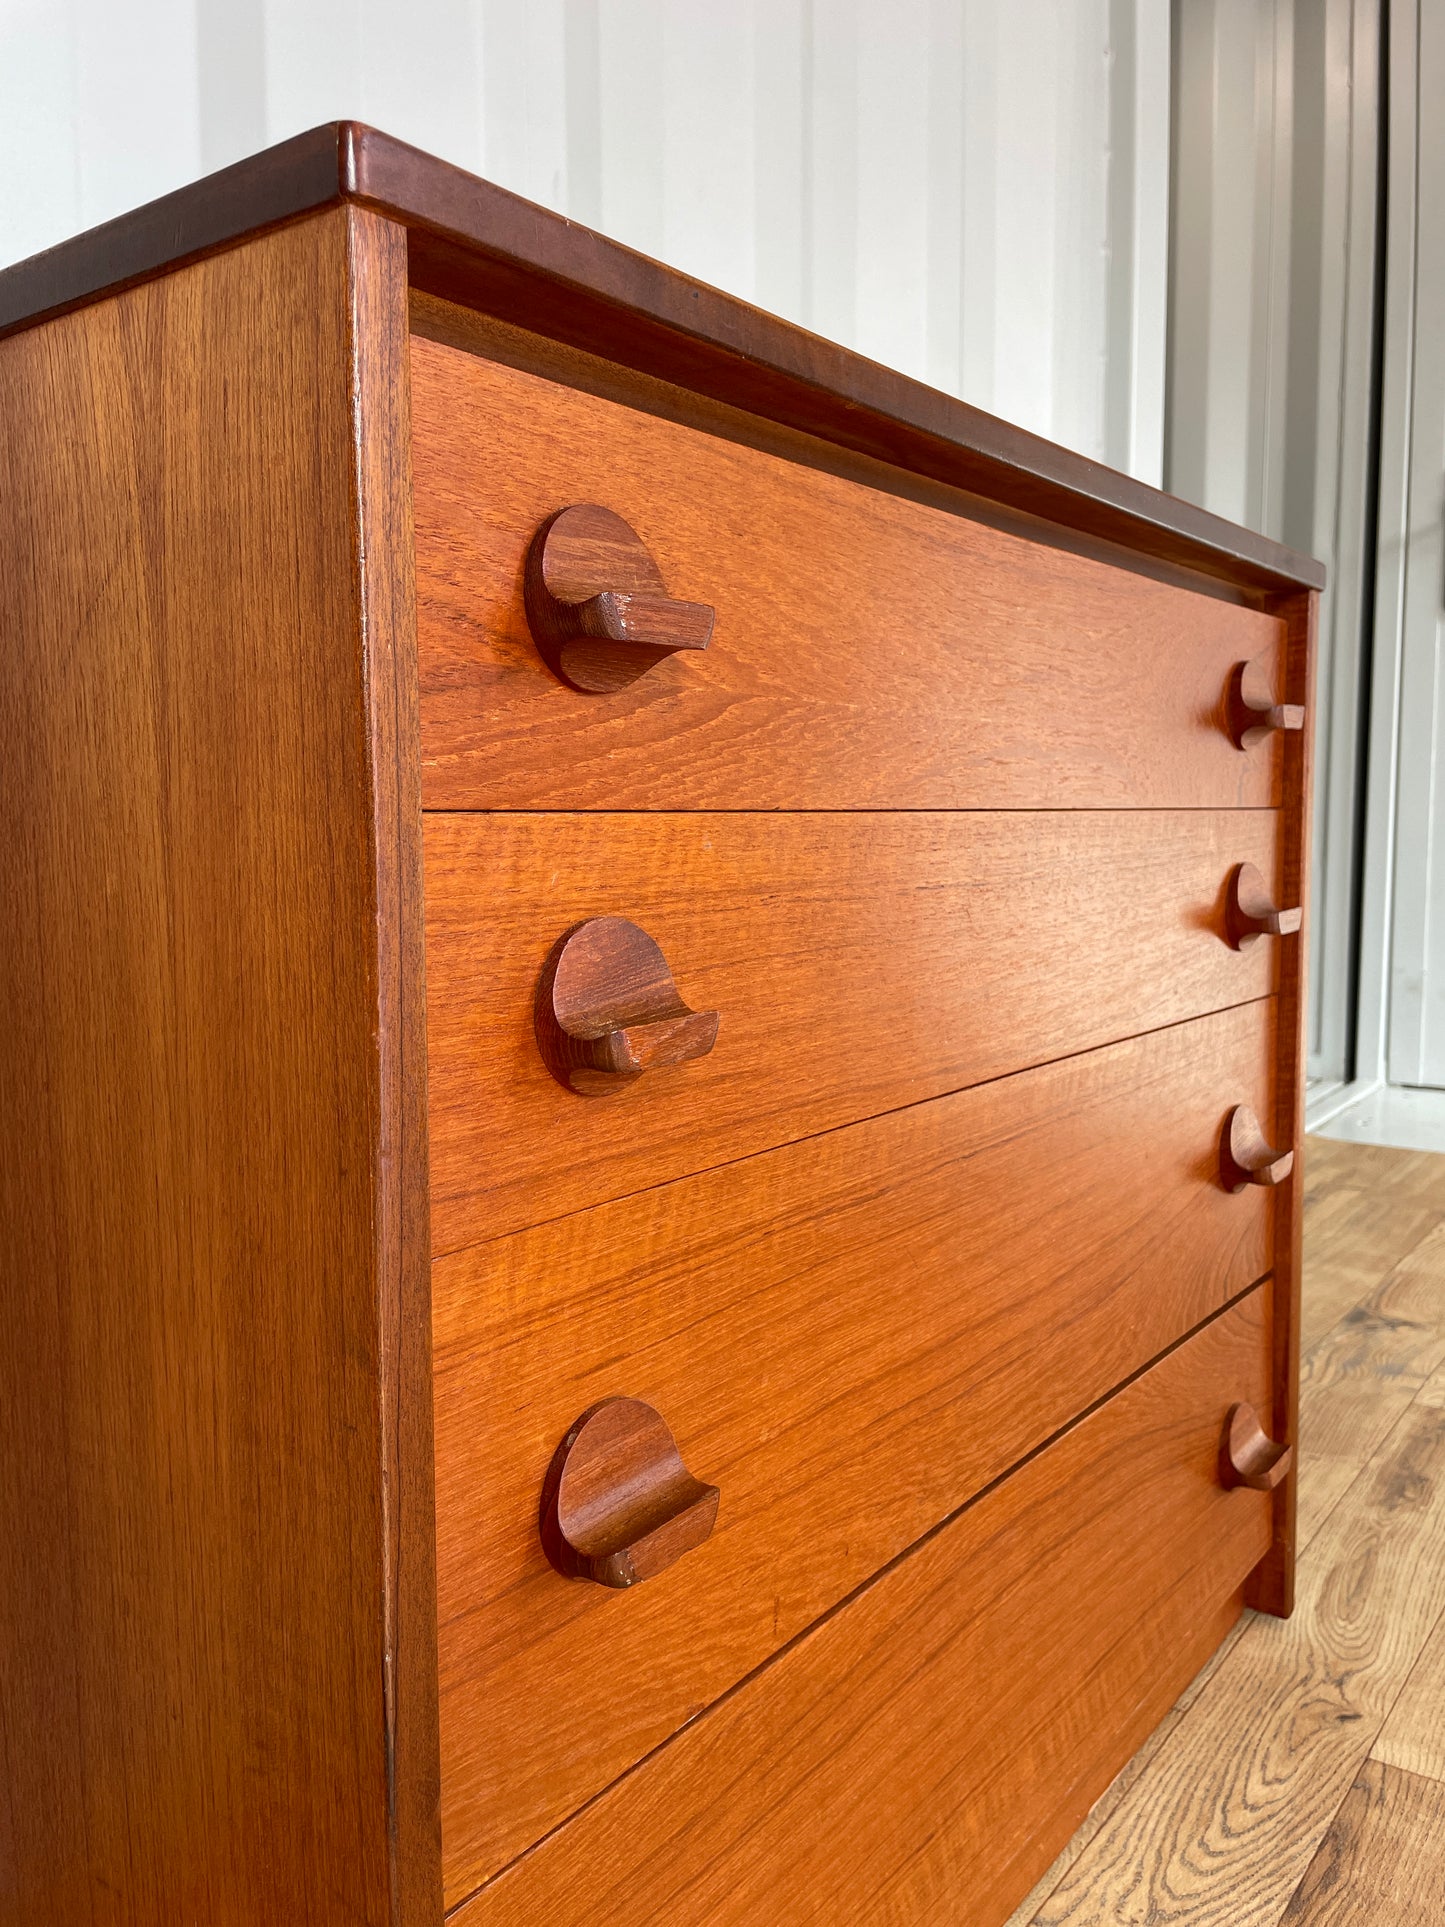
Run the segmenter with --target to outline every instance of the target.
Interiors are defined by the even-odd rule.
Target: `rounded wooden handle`
[[[1297,933],[1301,928],[1302,912],[1301,908],[1281,909],[1275,905],[1259,870],[1248,862],[1237,865],[1230,877],[1226,907],[1226,929],[1228,940],[1236,950],[1244,950],[1264,935],[1284,936]]]
[[[1254,1407],[1247,1403],[1238,1403],[1231,1407],[1226,1419],[1220,1450],[1220,1478],[1225,1487],[1243,1486],[1260,1491],[1272,1491],[1286,1478],[1292,1465],[1293,1447],[1269,1439]]]
[[[540,1520],[541,1540],[551,1565],[564,1576],[589,1580],[613,1589],[627,1588],[659,1573],[711,1536],[719,1501],[719,1488],[696,1480],[685,1466],[669,1427],[654,1407],[633,1398],[612,1397],[595,1404],[572,1425],[554,1456],[543,1490]]]
[[[573,688],[588,693],[609,693],[627,686],[664,658],[678,651],[705,649],[711,637],[715,612],[710,606],[670,599],[658,566],[639,536],[620,516],[598,504],[578,504],[556,512],[538,531],[530,546],[523,583],[527,619],[537,648],[554,673]]]
[[[1236,664],[1231,674],[1226,694],[1226,714],[1229,733],[1238,748],[1242,750],[1258,745],[1272,731],[1300,731],[1304,728],[1305,710],[1301,705],[1276,704],[1262,686],[1263,673],[1257,661]]]
[[[718,1032],[719,1012],[693,1010],[680,998],[661,949],[645,930],[622,918],[609,916],[587,920],[566,932],[550,953],[539,980],[535,1004],[535,1030],[542,1057],[556,1078],[581,1095],[598,1096],[621,1090],[650,1069],[678,1064],[710,1053]]]
[[[1226,1190],[1236,1193],[1251,1185],[1275,1186],[1287,1179],[1293,1168],[1294,1150],[1278,1151],[1265,1138],[1257,1116],[1250,1108],[1240,1105],[1230,1112],[1223,1129],[1220,1152],[1221,1179]]]

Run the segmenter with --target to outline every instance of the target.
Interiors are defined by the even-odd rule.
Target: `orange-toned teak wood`
[[[1275,1490],[1271,1549],[1250,1583],[1247,1602],[1256,1609],[1288,1617],[1294,1606],[1298,1475],[1301,1251],[1306,1064],[1306,1014],[1314,730],[1307,727],[1285,734],[1282,903],[1300,907],[1302,930],[1280,944],[1280,1028],[1279,1083],[1282,1104],[1293,1106],[1293,1120],[1280,1116],[1296,1154],[1292,1177],[1277,1190],[1275,1234],[1276,1264],[1274,1374],[1268,1431],[1271,1438],[1295,1450],[1289,1474]],[[1315,697],[1318,594],[1300,591],[1286,601],[1287,643],[1285,694],[1289,703],[1305,707],[1307,722]]]
[[[429,809],[829,809],[1269,806],[1279,800],[1280,751],[1272,740],[1240,753],[1229,735],[1228,694],[1235,663],[1252,658],[1266,684],[1284,637],[1281,619],[723,439],[417,336],[412,347],[424,799]],[[612,695],[582,695],[539,669],[524,597],[527,553],[556,510],[592,501],[635,529],[673,594],[716,609],[708,649],[679,651]]]
[[[0,994],[0,1191],[6,1332],[0,1351],[0,1704],[5,1772],[0,1914],[24,1927],[258,1921],[407,1927],[439,1919],[424,1051],[414,649],[408,540],[404,235],[368,211],[337,209],[0,342],[0,574],[4,587]]]
[[[1292,1604],[1310,714],[1318,564],[778,321],[355,123],[318,129],[0,275],[0,908],[0,1235],[7,1315],[0,1354],[0,1906],[9,1927],[294,1921],[300,1927],[563,1926],[612,1912],[700,1927],[969,1916],[994,1927],[1240,1610]]]
[[[1053,1432],[1262,1275],[1271,1264],[1271,1197],[1255,1188],[1230,1196],[1217,1178],[1218,1119],[1238,1089],[1269,1090],[1275,1002],[1270,999],[822,1136],[459,1252],[437,1263],[434,1277],[444,1833],[453,1882],[495,1871]],[[671,1572],[626,1602],[556,1581],[536,1532],[536,1504],[554,1447],[576,1415],[617,1392],[644,1399],[664,1415],[689,1468],[723,1490],[716,1531]]]
[[[1236,952],[1223,935],[1226,880],[1240,858],[1276,875],[1278,811],[1081,812],[945,812],[427,814],[425,830],[434,1243],[438,1253],[904,1104],[1267,994],[1282,963],[1279,943]],[[659,944],[683,1004],[719,1014],[716,1042],[706,1055],[643,1075],[614,1099],[583,1103],[551,1076],[536,1043],[534,991],[556,940],[582,920],[621,912]],[[1241,1089],[1219,1104],[1248,1103],[1264,1117],[1264,1099]]]
[[[1270,1341],[1267,1287],[1223,1314],[1010,1479],[991,1490],[768,1668],[701,1716],[639,1772],[628,1775],[459,1910],[457,1927],[581,1927],[619,1916],[699,1927],[748,1927],[756,1921],[946,1921],[966,1896],[967,1918],[998,1923],[1048,1865],[1092,1802],[1238,1617],[1240,1584],[1269,1542],[1268,1498],[1246,1488],[1224,1489],[1218,1476],[1220,1426],[1231,1399],[1265,1397]],[[610,1601],[624,1612],[647,1601],[644,1587]]]

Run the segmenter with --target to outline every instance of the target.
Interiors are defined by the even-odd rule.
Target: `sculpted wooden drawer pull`
[[[1288,1474],[1292,1463],[1292,1447],[1272,1440],[1265,1433],[1255,1408],[1247,1403],[1238,1403],[1231,1408],[1227,1416],[1221,1445],[1220,1464],[1221,1481],[1227,1487],[1242,1486],[1261,1491],[1274,1490]]]
[[[1302,705],[1274,704],[1268,694],[1260,692],[1257,685],[1262,673],[1253,661],[1236,665],[1231,674],[1226,701],[1229,732],[1237,747],[1243,750],[1258,745],[1273,730],[1300,731],[1304,728],[1305,711]]]
[[[674,651],[706,649],[715,623],[713,607],[669,598],[658,565],[634,530],[619,515],[599,505],[588,504],[563,508],[542,525],[531,543],[525,572],[524,595],[528,621],[537,648],[554,672],[574,688],[587,693],[608,693],[624,688]]]
[[[641,927],[619,917],[601,917],[582,922],[566,933],[550,955],[538,984],[534,1024],[541,1054],[555,1077],[579,1094],[597,1096],[623,1088],[649,1069],[678,1064],[711,1052],[718,1032],[719,1012],[691,1010],[679,996],[661,949]]]
[[[555,1454],[544,1485],[540,1521],[542,1542],[550,1563],[564,1576],[590,1580],[610,1588],[626,1588],[656,1575],[711,1536],[719,1501],[719,1488],[698,1481],[688,1472],[667,1423],[655,1409],[640,1400],[616,1396],[595,1404],[573,1424]]]
[[[1268,1144],[1256,1115],[1247,1106],[1237,1106],[1230,1112],[1223,1131],[1220,1156],[1221,1178],[1225,1188],[1235,1194],[1250,1184],[1272,1186],[1282,1182],[1291,1174],[1294,1151],[1280,1151]]]
[[[1252,863],[1242,863],[1236,867],[1230,878],[1226,911],[1226,929],[1229,942],[1237,951],[1249,947],[1262,935],[1284,936],[1297,933],[1301,928],[1302,912],[1301,908],[1279,909],[1274,905],[1260,872]]]

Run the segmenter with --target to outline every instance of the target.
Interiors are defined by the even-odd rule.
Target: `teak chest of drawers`
[[[1246,1604],[1287,1614],[1292,1590],[1303,932],[1315,564],[801,333],[364,128],[326,127],[0,276],[4,968],[3,1229],[0,1917],[17,1927],[265,1922],[488,1927],[1002,1921]]]

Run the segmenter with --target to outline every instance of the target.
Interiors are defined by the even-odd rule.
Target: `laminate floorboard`
[[[1372,1760],[1365,1765],[1335,1817],[1283,1917],[1282,1927],[1424,1927],[1445,1917],[1445,1784]]]
[[[1102,1797],[1058,1860],[1012,1916],[1006,1927],[1386,1927],[1445,1922],[1445,1157],[1312,1139],[1306,1148],[1299,1607],[1289,1623],[1250,1615]]]

